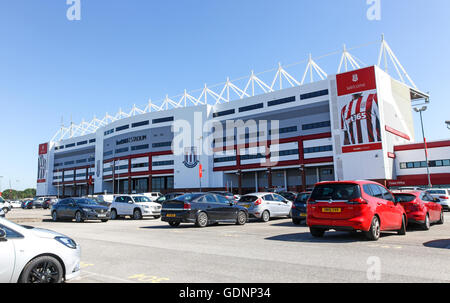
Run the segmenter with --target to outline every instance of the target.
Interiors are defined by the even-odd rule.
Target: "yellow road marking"
[[[169,278],[164,278],[155,276],[151,276],[144,274],[134,274],[136,275],[129,276],[128,279],[135,280],[142,282],[153,283],[159,283],[163,281],[169,281]]]

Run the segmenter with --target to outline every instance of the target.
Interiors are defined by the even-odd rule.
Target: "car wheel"
[[[444,213],[445,212],[441,211],[440,220],[436,223],[440,225],[444,224]]]
[[[292,219],[293,224],[298,225],[302,224],[301,223],[301,220],[297,219]]]
[[[372,222],[369,231],[365,232],[364,233],[367,239],[371,241],[376,241],[379,239],[380,235],[380,231],[381,231],[379,218],[376,216],[373,217]]]
[[[310,227],[310,232],[313,237],[318,238],[322,238],[324,236],[325,230],[316,228]]]
[[[427,214],[425,220],[425,221],[422,226],[423,230],[429,230],[431,225],[430,221],[429,214]]]
[[[7,214],[9,210],[8,211],[8,207],[7,209],[6,207],[2,209],[5,214]]]
[[[245,224],[247,221],[247,216],[245,212],[243,211],[239,211],[238,216],[237,214],[237,219],[236,224],[239,225],[245,225]]]
[[[178,227],[180,225],[180,221],[170,221],[168,222],[171,227]]]
[[[292,218],[292,211],[291,209],[288,215],[288,218]]]
[[[398,231],[398,235],[406,235],[406,223],[405,216],[403,216],[402,219],[402,226],[400,230]]]
[[[83,217],[82,219],[81,212],[79,211],[77,211],[75,215],[75,219],[77,223],[81,223],[84,222]]]
[[[139,209],[135,209],[133,212],[133,219],[136,220],[141,220],[142,218],[142,214],[140,210]]]
[[[105,223],[109,221],[108,219],[105,219],[101,220],[101,222]]]
[[[118,219],[117,212],[114,208],[111,212],[111,218],[112,220],[116,220]]]
[[[56,211],[53,211],[52,214],[52,220],[55,222],[59,221],[57,220],[59,219]]]
[[[196,223],[195,223],[197,227],[206,227],[208,223],[208,215],[204,212],[200,212],[197,216]]]
[[[270,219],[270,215],[269,211],[265,210],[265,212],[264,210],[261,216],[261,221],[264,222],[268,222]]]
[[[61,263],[56,259],[52,257],[48,256],[43,256],[35,259],[29,262],[25,267],[20,277],[19,282],[22,283],[61,283],[63,279],[63,269]]]

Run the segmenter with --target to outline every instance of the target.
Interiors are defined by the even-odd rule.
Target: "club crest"
[[[197,149],[196,147],[188,147],[190,148],[185,148],[184,155],[184,159],[183,164],[188,168],[195,168],[198,164],[200,162],[198,158]]]

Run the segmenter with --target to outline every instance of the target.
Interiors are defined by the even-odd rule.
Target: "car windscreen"
[[[411,202],[415,200],[416,199],[415,195],[411,194],[394,194],[395,200],[395,202],[399,202],[402,203],[407,202]]]
[[[94,200],[85,198],[78,198],[80,199],[75,199],[75,202],[78,204],[94,205],[98,205],[97,204]]]
[[[188,202],[196,200],[200,197],[204,196],[204,194],[186,194],[177,197],[172,200],[174,200],[186,202]]]
[[[355,199],[360,197],[361,195],[359,186],[356,184],[339,183],[337,184],[321,184],[316,186],[313,191],[311,195],[311,199],[316,200],[343,200],[343,201]]]
[[[153,201],[149,198],[145,196],[134,196],[133,198],[136,203],[152,202]]]
[[[301,193],[303,194],[299,194],[295,200],[295,203],[306,203],[310,196],[310,194],[308,193]]]
[[[445,195],[446,193],[446,191],[444,190],[428,190],[427,193],[430,194],[440,194]]]
[[[245,195],[247,196],[243,196],[239,199],[239,203],[244,202],[244,203],[247,202],[247,203],[250,202],[255,202],[258,198],[257,196],[249,195]]]
[[[4,203],[5,201],[1,196],[0,199],[0,203]]]

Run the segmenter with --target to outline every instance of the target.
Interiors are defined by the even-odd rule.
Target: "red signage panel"
[[[376,85],[375,70],[374,66],[354,71],[344,73],[336,75],[338,96],[342,96],[359,92],[376,89]]]

